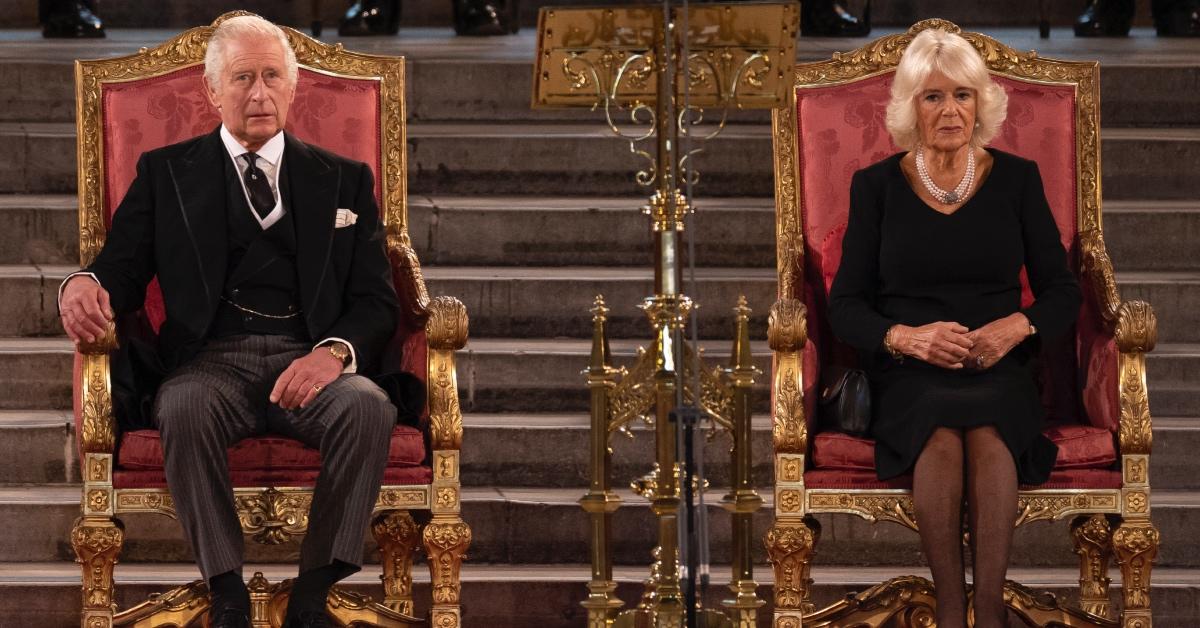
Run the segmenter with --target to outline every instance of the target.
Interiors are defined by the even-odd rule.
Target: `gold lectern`
[[[535,108],[564,107],[602,108],[610,130],[647,163],[635,176],[637,183],[654,191],[643,209],[650,217],[655,250],[654,294],[641,303],[654,332],[650,350],[641,350],[630,370],[611,367],[606,327],[608,309],[599,295],[592,310],[594,324],[593,347],[586,375],[591,394],[591,485],[579,503],[591,517],[592,573],[586,606],[589,628],[616,626],[678,627],[697,613],[701,625],[752,628],[763,601],[756,596],[751,549],[751,516],[763,504],[750,479],[750,396],[756,372],[751,361],[748,327],[749,309],[742,298],[734,309],[736,328],[729,368],[702,369],[696,350],[682,340],[694,303],[682,293],[681,243],[690,206],[690,187],[699,180],[692,160],[703,149],[690,146],[720,134],[733,108],[774,108],[784,103],[794,63],[799,6],[794,3],[745,3],[672,6],[669,0],[657,5],[592,8],[543,8],[540,13],[532,103]],[[731,589],[735,597],[723,603],[729,614],[688,606],[680,581],[679,509],[691,492],[681,479],[692,475],[678,460],[679,440],[671,413],[690,405],[733,436],[732,485],[722,504],[732,515],[733,557]],[[609,437],[638,418],[655,427],[656,461],[650,474],[634,483],[635,492],[648,499],[658,520],[658,545],[642,599],[636,608],[621,613],[622,602],[616,598],[611,561],[611,515],[621,504],[611,487]],[[704,109],[717,109],[721,116],[713,123],[704,122]]]

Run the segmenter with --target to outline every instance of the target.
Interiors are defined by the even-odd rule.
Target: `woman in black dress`
[[[960,523],[964,491],[973,543],[974,615],[977,628],[1007,626],[1002,594],[1016,512],[1018,482],[1038,485],[1048,479],[1058,449],[1041,434],[1042,409],[1031,363],[1040,342],[1069,332],[1079,310],[1080,292],[1066,259],[1035,162],[984,147],[1002,125],[1008,100],[1002,88],[990,80],[979,53],[959,35],[928,29],[912,40],[896,71],[886,123],[898,146],[910,149],[856,172],[852,180],[849,218],[841,263],[830,293],[831,325],[839,339],[859,350],[872,385],[877,473],[882,480],[912,471],[915,510],[924,552],[934,578],[938,600],[937,619],[940,628],[966,628],[966,602]],[[1020,270],[1025,267],[1036,302],[1021,309]]]

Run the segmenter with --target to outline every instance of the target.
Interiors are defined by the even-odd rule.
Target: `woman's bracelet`
[[[884,347],[891,356],[898,361],[903,361],[905,355],[895,347],[893,343],[893,333],[900,325],[894,325],[889,328],[885,334],[884,343]]]

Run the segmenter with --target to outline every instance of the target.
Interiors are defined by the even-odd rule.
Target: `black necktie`
[[[247,152],[242,155],[248,167],[243,176],[245,185],[253,208],[260,220],[265,220],[275,206],[275,199],[269,183],[264,172],[255,165],[259,155],[252,152]]]

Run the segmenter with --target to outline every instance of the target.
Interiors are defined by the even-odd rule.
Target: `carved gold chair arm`
[[[116,422],[113,414],[110,352],[117,348],[116,325],[110,322],[105,334],[94,342],[78,344],[77,350],[82,359],[79,380],[76,384],[79,390],[81,419],[79,436],[84,453],[110,454],[114,452],[116,441]]]
[[[406,232],[388,235],[386,248],[391,266],[405,278],[400,283],[398,294],[402,310],[416,321],[425,321],[429,313],[430,300],[417,255]]]
[[[785,298],[776,301],[771,307],[768,319],[768,344],[775,354],[775,363],[772,386],[773,441],[775,453],[805,454],[807,447],[807,427],[805,423],[802,382],[803,350],[807,342],[807,325],[806,308],[799,299]]]
[[[1080,233],[1081,259],[1081,273],[1084,279],[1085,289],[1091,291],[1083,297],[1093,299],[1105,330],[1109,333],[1115,333],[1120,302],[1120,297],[1111,260],[1107,252],[1101,232],[1093,228]]]
[[[447,296],[439,296],[429,301],[426,331],[429,350],[429,405],[433,450],[460,450],[462,440],[462,416],[458,398],[455,362],[455,352],[465,346],[468,335],[468,318],[466,308],[458,299]]]
[[[1123,353],[1147,353],[1154,350],[1157,340],[1157,320],[1152,307],[1149,303],[1139,300],[1122,301],[1118,306],[1115,330],[1115,337],[1119,350]]]

